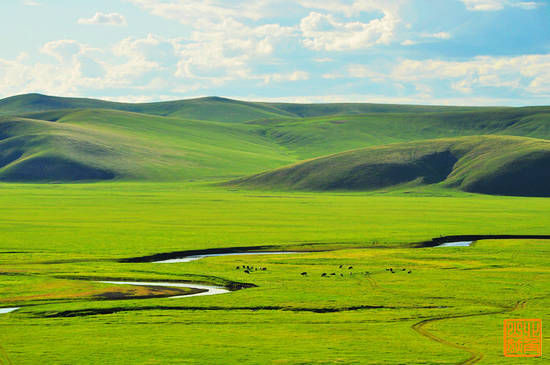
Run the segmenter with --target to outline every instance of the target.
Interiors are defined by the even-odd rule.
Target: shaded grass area
[[[486,136],[477,136],[451,139],[429,140],[375,147],[345,152],[318,158],[233,181],[228,185],[268,189],[325,191],[326,190],[373,190],[403,185],[411,186],[437,184],[470,192],[500,195],[529,196],[550,196],[550,143],[545,140],[520,137]]]

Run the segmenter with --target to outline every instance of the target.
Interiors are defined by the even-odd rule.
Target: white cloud
[[[516,7],[521,8],[527,10],[532,10],[542,5],[542,3],[533,1],[502,0],[462,0],[468,10],[473,11],[496,11],[504,9],[506,7]]]
[[[74,56],[80,53],[83,48],[81,44],[74,40],[58,40],[49,42],[44,45],[41,50],[44,53],[56,58],[59,62],[64,63],[71,61]]]
[[[178,60],[175,76],[190,81],[197,81],[206,86],[218,86],[232,80],[262,78],[263,76],[254,74],[253,65],[258,63],[269,64],[278,63],[277,52],[280,45],[287,46],[289,41],[297,36],[295,28],[274,23],[256,25],[251,22],[267,17],[274,12],[280,12],[281,0],[243,0],[235,1],[205,0],[171,0],[167,1],[155,0],[127,0],[154,15],[179,22],[191,28],[190,35],[178,42],[177,50]]]
[[[304,38],[303,43],[305,47],[314,50],[339,51],[354,50],[372,47],[377,44],[388,44],[393,38],[395,27],[399,19],[389,12],[384,13],[382,17],[371,20],[369,23],[356,22],[339,22],[330,14],[326,15],[315,12],[313,12],[301,20],[300,27]]]
[[[331,13],[341,13],[348,17],[356,16],[364,12],[386,12],[396,14],[404,0],[355,0],[350,3],[349,1],[335,0],[298,0],[298,3],[303,7],[307,9],[313,9],[325,11]]]
[[[23,3],[24,5],[29,6],[39,6],[42,4],[38,2],[33,0],[24,0]]]
[[[372,70],[368,67],[363,65],[357,64],[347,65],[347,72],[348,76],[355,78],[367,78],[371,80],[377,82],[382,81],[386,77],[379,73]]]
[[[106,13],[96,12],[96,14],[90,18],[82,18],[78,19],[78,24],[84,24],[91,25],[89,24],[104,25],[111,25],[120,26],[127,25],[126,19],[123,15],[116,13]]]
[[[430,90],[423,90],[420,87],[419,93],[407,96],[385,96],[377,94],[338,94],[316,95],[287,96],[283,97],[260,97],[251,95],[244,97],[237,97],[236,99],[249,101],[268,102],[314,103],[347,103],[351,102],[364,103],[410,104],[430,105],[469,106],[478,106],[505,105],[514,106],[533,105],[533,100],[526,101],[525,99],[512,98],[467,96],[447,97],[435,97],[425,92]],[[534,104],[540,105],[547,105],[547,100],[541,99]]]
[[[422,36],[424,38],[432,38],[446,40],[451,38],[451,34],[447,32],[438,32],[436,33],[423,33]]]
[[[409,46],[416,45],[418,42],[411,40],[405,40],[401,42],[401,45],[405,46]]]
[[[180,59],[176,76],[189,79],[200,79],[219,85],[227,81],[237,79],[252,79],[252,65],[258,63],[276,63],[275,53],[278,45],[283,44],[294,37],[294,29],[276,24],[268,24],[257,26],[249,26],[231,18],[227,18],[222,22],[210,25],[206,31],[200,30],[194,31],[186,43],[182,45],[179,53]]]
[[[384,81],[387,77],[380,73],[372,70],[367,66],[359,64],[350,64],[345,67],[342,71],[325,74],[321,76],[326,79],[350,78],[363,79],[370,79],[371,81],[378,82]]]
[[[412,85],[423,95],[431,94],[434,87],[445,89],[450,88],[462,94],[471,94],[486,88],[499,88],[505,92],[517,92],[523,95],[540,96],[550,96],[550,54],[542,54],[540,55],[527,55],[512,57],[502,57],[480,56],[464,61],[428,60],[414,60],[406,59],[393,66],[387,71],[373,70],[369,65],[353,64],[346,66],[343,71],[323,74],[324,79],[348,78],[368,79],[374,82],[383,82],[387,85]]]
[[[151,14],[169,19],[175,20],[181,23],[191,25],[204,22],[217,22],[229,17],[240,19],[250,19],[257,20],[266,16],[266,9],[269,4],[269,0],[252,0],[230,1],[206,0],[172,0],[168,1],[158,0],[127,0],[130,2],[150,12]]]
[[[453,89],[470,94],[475,87],[488,87],[514,89],[519,89],[525,92],[536,94],[550,93],[550,53],[541,55],[528,55],[512,57],[501,57],[479,56],[467,61],[418,60],[404,60],[393,69],[390,77],[394,80],[401,82],[423,82],[427,80],[436,80],[451,81]]]
[[[322,57],[320,58],[314,58],[313,61],[319,63],[325,63],[331,62],[335,61],[331,58],[326,57]]]
[[[302,71],[296,71],[289,73],[279,73],[269,74],[261,76],[266,84],[273,82],[277,82],[292,81],[290,82],[308,80],[310,76],[308,72]]]

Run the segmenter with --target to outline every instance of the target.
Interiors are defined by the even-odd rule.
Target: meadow
[[[426,240],[444,234],[543,234],[550,223],[546,198],[500,197],[430,190],[359,193],[312,193],[262,192],[222,188],[203,183],[179,184],[104,183],[67,185],[2,185],[2,252],[0,256],[0,307],[22,307],[18,311],[2,315],[0,323],[4,361],[16,364],[43,362],[68,363],[84,362],[135,363],[266,363],[460,363],[475,355],[487,364],[522,363],[502,357],[502,320],[511,317],[548,317],[549,244],[534,240],[480,241],[470,248],[406,248],[407,243]],[[304,253],[275,256],[239,256],[213,257],[182,264],[120,263],[118,259],[179,250],[266,245]],[[142,281],[196,281],[221,285],[231,282],[249,283],[258,286],[216,296],[175,299],[163,298],[175,292],[96,283],[100,280],[119,279]],[[411,327],[423,320],[466,316],[426,323],[423,329],[451,344],[435,342]],[[249,274],[235,268],[243,264],[268,268]],[[542,359],[523,362],[543,363]],[[394,267],[395,275],[385,270]]]
[[[0,99],[0,308],[19,308],[0,315],[0,364],[153,363],[231,364],[235,363],[488,364],[544,364],[545,358],[520,359],[503,357],[502,326],[506,318],[538,318],[549,321],[550,241],[542,239],[479,240],[468,247],[423,247],[421,243],[447,235],[549,235],[548,179],[549,108],[482,108],[360,104],[297,104],[253,103],[217,98],[146,104],[125,104],[86,99],[57,98],[34,94]],[[183,263],[136,262],[128,259],[178,251],[237,248],[291,252],[279,255],[241,255],[210,257]],[[200,290],[162,286],[115,285],[101,281],[196,283],[230,288],[231,292],[217,295],[170,298],[187,294],[200,294]],[[512,181],[520,190],[500,190],[503,181]],[[550,341],[543,331],[543,354]],[[467,188],[481,181],[484,190]],[[413,173],[402,178],[401,171],[409,169]]]

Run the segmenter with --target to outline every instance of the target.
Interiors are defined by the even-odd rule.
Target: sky
[[[206,96],[220,96],[246,100],[302,102],[355,102],[458,105],[550,105],[550,0],[166,0],[2,0],[0,4],[0,27],[3,35],[0,50],[0,98],[34,92],[51,95],[88,97],[133,102],[170,100]]]

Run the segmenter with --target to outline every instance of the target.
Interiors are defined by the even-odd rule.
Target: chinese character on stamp
[[[511,357],[538,357],[542,356],[542,323],[541,319],[506,319],[504,322],[504,356]]]

